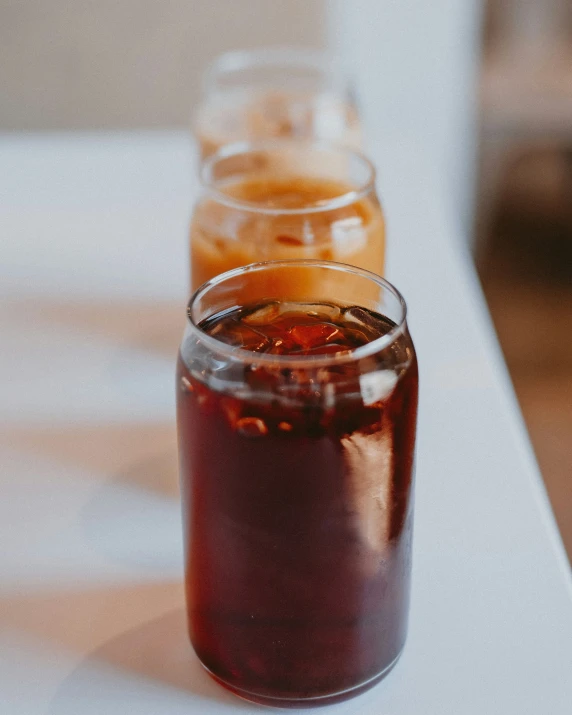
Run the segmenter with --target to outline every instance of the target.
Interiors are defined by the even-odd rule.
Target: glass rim
[[[322,72],[327,75],[334,86],[342,86],[349,81],[349,73],[338,56],[329,51],[305,46],[285,45],[278,45],[251,49],[231,50],[218,55],[208,66],[203,76],[203,93],[229,91],[218,86],[217,77],[265,66],[301,68],[308,67]]]
[[[202,343],[227,356],[250,364],[314,368],[338,365],[356,361],[372,355],[390,346],[405,332],[407,325],[407,304],[401,293],[392,283],[372,272],[352,265],[337,262],[311,259],[293,259],[256,262],[227,271],[202,284],[192,295],[187,306],[187,324],[193,333]],[[322,268],[352,274],[369,280],[391,293],[397,300],[401,309],[401,317],[387,333],[359,347],[327,355],[302,356],[294,354],[286,355],[259,353],[230,345],[204,332],[194,320],[192,313],[195,303],[212,288],[231,278],[251,272],[263,271],[272,268],[303,266]]]
[[[234,142],[224,145],[204,160],[200,169],[199,178],[202,189],[217,202],[228,207],[261,215],[280,216],[299,216],[323,213],[348,206],[357,202],[373,191],[375,192],[376,170],[370,159],[363,153],[355,149],[339,144],[322,140],[286,138]],[[270,152],[289,148],[301,150],[311,148],[356,158],[363,164],[367,172],[367,178],[356,188],[317,204],[298,208],[286,208],[262,206],[256,202],[234,198],[217,186],[213,177],[214,169],[217,163],[229,158],[261,151]]]

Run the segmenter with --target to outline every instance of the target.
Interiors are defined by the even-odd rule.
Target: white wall
[[[480,60],[480,28],[483,2],[479,0],[330,0],[330,36],[332,45],[355,66],[367,131],[387,141],[395,141],[396,136],[421,148],[432,160],[452,206],[458,208],[458,215],[466,235],[470,227],[474,189],[477,105],[476,83]],[[390,167],[380,167],[380,171],[391,171]]]
[[[191,102],[196,98],[200,75],[207,61],[224,50],[273,44],[294,44],[321,47],[325,42],[323,0],[0,0],[0,129],[48,129],[169,126],[187,124]]]

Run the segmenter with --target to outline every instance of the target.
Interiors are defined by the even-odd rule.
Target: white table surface
[[[185,134],[150,134],[0,136],[0,318],[0,714],[5,715],[119,715],[260,713],[266,710],[235,699],[206,677],[186,641],[183,610],[181,536],[176,481],[173,366],[186,302],[188,216],[196,184]],[[405,715],[569,715],[572,710],[572,583],[567,562],[474,272],[451,220],[452,212],[421,152],[394,136],[373,150],[389,222],[389,276],[406,294],[421,370],[413,592],[409,638],[401,662],[383,683],[359,698],[323,712]]]

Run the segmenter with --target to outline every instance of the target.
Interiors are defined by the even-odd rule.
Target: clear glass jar
[[[361,147],[361,127],[351,82],[346,71],[336,59],[323,52],[301,48],[268,48],[259,50],[231,52],[221,55],[209,68],[204,76],[203,99],[194,117],[193,128],[203,160],[226,144],[238,141],[285,137],[311,138],[336,142],[357,148]]]
[[[203,285],[190,300],[177,373],[178,430],[186,563],[186,590],[190,639],[203,666],[225,687],[247,699],[284,707],[318,705],[348,698],[374,685],[395,665],[404,645],[408,620],[413,512],[413,487],[418,378],[415,351],[407,328],[405,302],[394,287],[370,272],[334,263],[314,261],[287,261],[256,264],[233,270]],[[334,347],[329,339],[333,331],[350,337],[356,347]]]
[[[383,275],[385,254],[385,227],[383,213],[376,193],[374,168],[366,157],[352,150],[324,143],[284,139],[247,144],[228,145],[205,161],[201,171],[202,192],[194,208],[190,230],[191,282],[193,289],[220,273],[255,261],[303,258],[333,260],[359,266]]]

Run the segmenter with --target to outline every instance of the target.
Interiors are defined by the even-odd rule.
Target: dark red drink
[[[417,400],[417,366],[409,333],[385,317],[360,307],[269,302],[223,311],[199,323],[200,330],[217,340],[222,352],[213,351],[214,341],[203,341],[195,333],[184,342],[178,369],[178,419],[187,565],[186,584],[191,641],[201,662],[224,685],[249,699],[285,706],[320,704],[352,695],[380,679],[394,664],[404,645],[409,597],[412,519],[412,482]],[[236,348],[251,352],[253,362],[236,359]],[[354,358],[385,334],[379,349]]]

